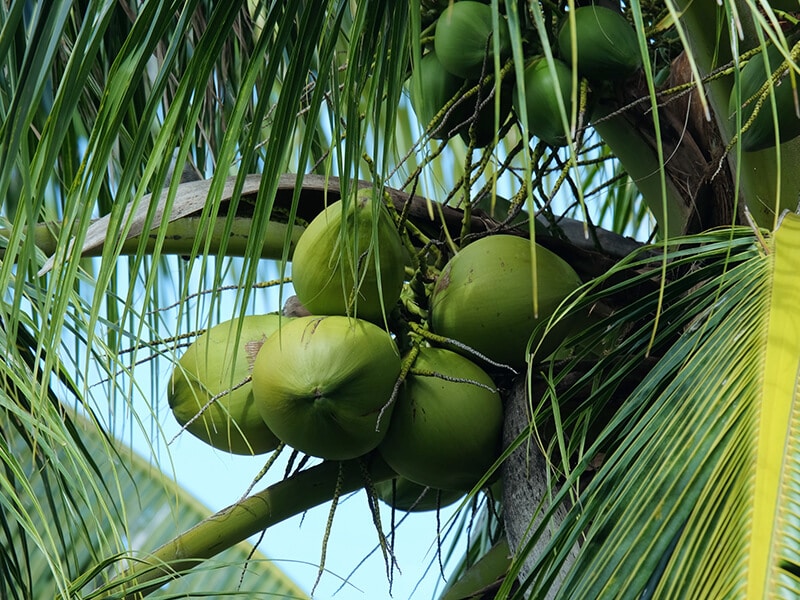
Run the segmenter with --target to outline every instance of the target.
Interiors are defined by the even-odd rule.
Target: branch
[[[132,221],[129,231],[120,249],[120,254],[133,254],[137,252],[151,202],[158,202],[144,251],[153,252],[159,226],[168,228],[160,253],[184,255],[190,253],[198,236],[211,236],[211,248],[220,247],[236,179],[232,177],[226,181],[220,201],[220,211],[212,222],[210,231],[199,230],[201,212],[207,202],[212,180],[192,181],[179,184],[170,215],[163,215],[168,192],[164,190],[159,196],[147,195],[134,212],[127,210],[122,222]],[[585,237],[583,223],[570,219],[562,219],[558,222],[562,229],[559,236],[537,233],[536,241],[561,256],[586,280],[604,273],[618,260],[643,244],[608,230],[596,229],[601,248]],[[409,203],[408,218],[416,226],[433,237],[439,237],[445,228],[453,239],[458,239],[462,230],[463,211],[449,206],[442,206],[439,216],[433,217],[429,207],[432,201],[389,187],[386,191],[399,211]],[[309,174],[304,176],[297,213],[302,222],[309,222],[328,205],[340,198],[340,179]],[[261,179],[261,175],[248,175],[245,179],[226,249],[226,256],[243,256],[251,229],[252,207],[256,200]],[[100,256],[106,243],[118,243],[116,231],[109,232],[110,215],[91,222],[79,253],[70,245],[67,255]],[[301,224],[282,223],[276,219],[271,222],[260,257],[278,260],[282,258],[283,244],[288,228],[292,228],[292,251],[304,228]],[[42,276],[53,267],[61,223],[36,224],[32,230],[37,246],[50,257],[40,271]],[[285,174],[280,178],[272,214],[289,214],[296,183],[296,174]],[[501,223],[476,209],[471,216],[470,231],[478,234],[497,231],[528,237],[528,229],[502,229]],[[8,236],[9,231],[0,229],[0,241]],[[369,187],[370,182],[358,181],[358,187]],[[5,248],[0,246],[0,259],[5,255]]]
[[[390,479],[396,475],[377,454],[366,457],[343,462],[327,461],[297,473],[214,514],[138,561],[136,566],[119,576],[104,587],[103,592],[113,593],[114,597],[119,597],[119,588],[125,585],[123,598],[131,600],[141,598],[158,589],[170,579],[176,578],[210,558],[265,529],[333,498],[341,463],[342,469],[341,493],[346,494],[362,488],[365,484],[361,461],[370,461],[365,466],[372,483]]]

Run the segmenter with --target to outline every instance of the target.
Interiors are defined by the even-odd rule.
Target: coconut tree
[[[357,457],[293,455],[286,473],[267,472],[262,486],[219,514],[208,515],[116,439],[133,423],[155,450],[165,443],[159,405],[189,341],[229,317],[234,362],[247,314],[282,309],[296,244],[326,207],[339,200],[337,234],[317,247],[329,257],[329,273],[316,261],[317,279],[340,284],[348,313],[366,296],[369,268],[377,272],[373,326],[391,331],[403,363],[376,416],[377,427],[411,388],[435,380],[482,389],[504,398],[503,440],[459,488],[489,498],[464,531],[470,547],[446,596],[615,597],[788,597],[798,594],[796,400],[800,344],[800,221],[794,213],[800,188],[797,18],[800,6],[791,0],[474,2],[70,2],[20,2],[0,5],[2,258],[0,263],[2,372],[2,589],[8,597],[127,597],[183,594],[300,593],[252,549],[236,545],[261,530],[355,489],[366,488],[391,576],[391,545],[379,520],[378,485],[391,481],[389,502],[396,500],[402,450],[359,449]],[[516,272],[490,299],[452,301],[449,309],[504,310],[510,297],[531,299],[502,336],[499,323],[474,336],[492,317],[476,312],[466,320],[471,337],[437,326],[431,311],[462,250],[499,234],[518,236],[528,250],[475,273]],[[347,227],[366,194],[373,223],[388,219],[404,248],[403,288],[397,301],[382,276],[394,269],[379,226]],[[437,357],[454,350],[483,375],[450,374]],[[273,278],[280,305],[263,307],[258,293]],[[524,351],[492,361],[494,347],[511,348],[521,334]],[[224,414],[212,426],[248,435]],[[569,279],[558,271],[577,280],[553,301],[547,291]],[[244,586],[244,567],[261,573],[251,592]],[[230,392],[251,382],[225,371]],[[326,353],[330,362],[363,352]],[[286,320],[304,310],[287,301]],[[207,404],[228,407],[212,392]]]

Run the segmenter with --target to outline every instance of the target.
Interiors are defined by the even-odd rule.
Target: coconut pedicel
[[[218,324],[197,338],[182,356],[173,372],[168,390],[169,405],[178,423],[192,434],[215,448],[237,454],[260,454],[274,450],[280,442],[263,421],[254,400],[252,385],[249,379],[258,352],[265,341],[278,329],[282,317],[285,323],[287,318],[274,314],[245,316],[241,323],[241,333],[237,340],[238,319],[234,319]]]
[[[384,329],[364,320],[340,316],[311,316],[297,318],[287,323],[263,345],[257,356],[253,371],[253,394],[262,418],[279,439],[296,449],[307,454],[331,460],[345,460],[364,455],[377,446],[386,435],[393,406],[388,404],[401,369],[400,355],[392,338]]]

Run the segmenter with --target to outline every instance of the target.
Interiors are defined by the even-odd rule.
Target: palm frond
[[[60,590],[62,597],[74,597],[88,585],[96,587],[102,576],[97,570],[104,568],[115,555],[131,547],[154,547],[165,542],[173,530],[187,528],[207,514],[207,509],[168,478],[157,465],[150,463],[112,439],[99,435],[95,425],[80,417],[69,415],[75,434],[79,435],[87,455],[104,458],[91,466],[103,487],[92,489],[70,482],[67,472],[58,473],[46,467],[48,453],[44,448],[25,440],[18,430],[4,428],[6,474],[11,475],[10,466],[16,462],[19,470],[5,480],[7,495],[15,497],[15,511],[6,506],[2,512],[2,551],[6,575],[0,589],[9,598],[41,597],[49,590]],[[241,544],[220,555],[205,568],[184,579],[169,583],[156,597],[211,593],[223,598],[223,590],[228,590],[230,596],[265,597],[278,594],[293,598],[305,598],[306,594],[273,563],[249,544]],[[53,550],[63,563],[61,577],[73,581],[68,585],[57,578],[52,562]],[[48,460],[70,460],[66,452],[55,450]],[[122,539],[108,539],[117,529],[117,523],[125,523]],[[25,513],[34,517],[26,527]]]
[[[581,549],[557,597],[655,597],[718,598],[781,595],[794,587],[794,553],[789,542],[797,532],[789,514],[796,503],[791,464],[798,459],[792,451],[798,347],[797,318],[786,299],[799,297],[791,265],[797,264],[798,219],[788,217],[767,248],[759,249],[755,238],[713,249],[713,243],[669,256],[677,261],[707,259],[717,251],[717,266],[704,273],[697,269],[687,272],[675,285],[692,285],[684,299],[671,307],[672,283],[665,290],[665,311],[662,317],[669,338],[675,341],[629,395],[625,396],[614,417],[580,457],[576,471],[565,465],[566,481],[548,512],[563,501],[572,506],[559,532],[529,572],[529,591],[537,598],[552,586],[570,550],[577,544]],[[615,378],[643,360],[647,336],[639,334],[639,350],[628,344],[610,353],[607,360],[616,362]],[[591,403],[603,405],[620,382],[598,379],[590,396],[565,422],[566,435]],[[589,374],[556,401],[569,406],[571,393],[583,393],[600,370]],[[602,466],[587,485],[577,483],[599,451],[603,453]],[[585,442],[576,424],[569,457]],[[684,301],[695,310],[680,317]],[[552,402],[545,397],[540,404],[545,410]]]

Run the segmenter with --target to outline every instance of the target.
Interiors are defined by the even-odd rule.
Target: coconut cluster
[[[433,139],[445,140],[457,135],[479,147],[487,146],[508,120],[525,121],[529,132],[551,146],[567,145],[566,124],[573,112],[573,87],[579,78],[585,78],[595,89],[629,78],[642,64],[637,35],[630,23],[617,11],[594,4],[580,7],[562,16],[556,40],[549,52],[554,58],[547,60],[538,35],[529,35],[523,30],[520,42],[524,54],[523,79],[518,85],[514,80],[516,69],[507,62],[513,53],[507,18],[500,14],[496,24],[491,5],[482,2],[463,0],[447,4],[431,27],[433,37],[409,81],[410,96],[419,120],[430,129]],[[501,82],[496,81],[496,61],[500,66]],[[495,94],[500,102],[490,101]],[[577,69],[577,77],[573,77],[573,69]]]
[[[529,344],[536,356],[544,357],[554,350],[567,330],[555,328],[547,336],[533,335],[581,281],[564,260],[524,238],[507,235],[490,235],[466,246],[437,269],[435,280],[419,288],[420,272],[407,268],[410,254],[387,204],[376,190],[366,188],[349,200],[334,202],[307,226],[292,257],[292,277],[298,301],[308,315],[293,317],[275,314],[249,317],[220,324],[197,338],[174,368],[168,399],[177,420],[190,432],[218,449],[243,454],[269,452],[281,442],[303,453],[328,460],[350,460],[376,451],[397,474],[397,480],[377,491],[380,498],[403,510],[427,510],[452,502],[479,483],[500,455],[503,403],[492,372],[525,368]],[[533,285],[534,264],[540,280]]]
[[[553,147],[565,146],[568,141],[568,122],[580,107],[584,123],[588,122],[597,98],[614,92],[614,88],[641,69],[642,59],[639,37],[631,24],[619,11],[589,0],[554,17],[555,28],[542,36],[533,24],[520,23],[518,40],[523,63],[519,69],[509,61],[513,53],[508,21],[503,12],[505,3],[499,2],[500,13],[495,15],[490,3],[470,0],[428,5],[423,12],[423,22],[430,23],[424,34],[423,54],[409,80],[408,88],[416,114],[433,139],[446,140],[458,136],[478,149],[491,144],[504,124],[512,120],[538,139]],[[739,142],[744,151],[760,151],[800,136],[800,120],[795,109],[794,85],[790,84],[791,70],[785,54],[768,40],[763,53],[751,57],[742,69],[739,79],[741,85],[732,89],[729,105],[729,118],[733,123],[739,112],[743,129]],[[576,83],[587,82],[585,103],[574,106],[579,97]],[[544,48],[541,40],[550,38],[549,48]],[[522,73],[522,81],[514,81],[518,73]],[[796,40],[796,36],[789,39],[789,48]],[[781,116],[775,125],[773,113]]]

